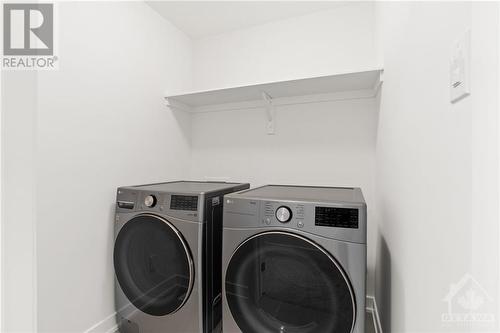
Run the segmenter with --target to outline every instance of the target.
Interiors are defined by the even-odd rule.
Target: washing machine
[[[115,222],[115,237],[113,258],[116,278],[115,299],[118,326],[121,333],[201,333],[220,332],[222,309],[221,300],[222,282],[221,273],[223,196],[228,193],[249,188],[249,184],[235,183],[178,181],[174,182],[125,187],[118,188],[117,193]]]
[[[364,333],[366,264],[366,206],[361,190],[357,188],[314,187],[270,185],[226,195],[224,200],[223,241],[223,333]]]

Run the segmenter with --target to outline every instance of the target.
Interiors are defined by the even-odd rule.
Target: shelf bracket
[[[267,134],[270,135],[274,135],[275,133],[275,111],[272,98],[270,95],[265,92],[260,93],[265,104],[267,116]]]

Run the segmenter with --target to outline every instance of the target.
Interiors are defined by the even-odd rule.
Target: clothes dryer
[[[228,333],[261,333],[265,332],[292,333],[364,333],[366,262],[366,206],[361,190],[356,188],[313,187],[272,185],[225,195],[223,230],[223,267],[224,273],[223,332]]]

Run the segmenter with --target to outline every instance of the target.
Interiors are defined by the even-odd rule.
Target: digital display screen
[[[343,228],[358,228],[359,218],[359,214],[358,209],[354,208],[323,207],[315,207],[315,225],[318,226],[334,227]]]
[[[171,197],[170,205],[170,209],[175,210],[197,211],[198,197],[196,196],[174,195],[173,195]]]

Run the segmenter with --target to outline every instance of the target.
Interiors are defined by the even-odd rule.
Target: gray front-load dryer
[[[249,188],[248,184],[212,182],[194,182],[180,181],[175,182],[125,187],[120,187],[117,192],[114,251],[113,255],[116,281],[116,301],[117,319],[121,333],[203,333],[220,332],[222,308],[221,299],[222,284],[221,271],[223,194]]]
[[[366,205],[360,188],[305,187],[295,186],[275,186],[271,185],[226,195],[224,199],[223,244],[223,332],[229,333],[364,333],[366,257]]]

